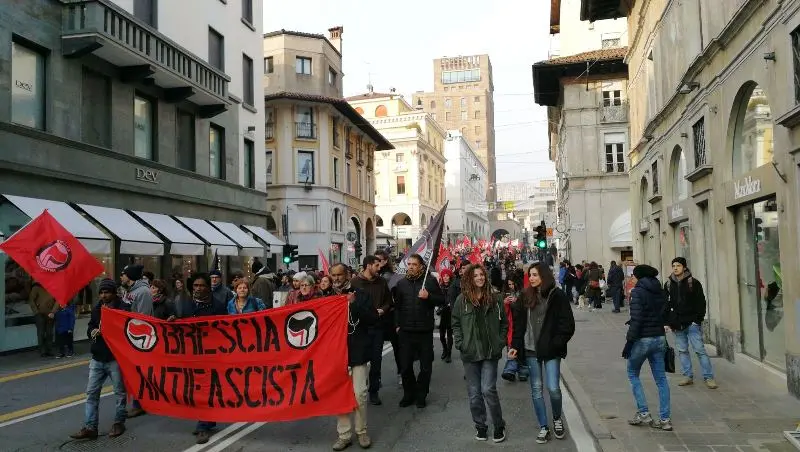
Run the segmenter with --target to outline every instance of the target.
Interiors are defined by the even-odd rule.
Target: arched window
[[[268,213],[266,217],[266,223],[268,232],[269,231],[277,231],[277,225],[271,213]]]
[[[732,164],[733,176],[736,177],[749,171],[772,161],[773,153],[773,122],[770,105],[764,92],[757,84],[750,82],[740,89],[738,108],[735,117],[735,121],[733,141]]]
[[[430,101],[430,107],[431,109],[435,109],[436,108],[436,104],[435,100],[431,100],[433,101]]]
[[[686,180],[687,168],[685,153],[678,145],[673,149],[672,156],[671,167],[672,181],[672,190],[673,202],[677,202],[686,199],[689,193],[689,182]]]
[[[364,110],[360,107],[356,107],[355,110],[355,111],[361,115],[363,115],[364,114]]]
[[[387,108],[383,105],[379,105],[375,110],[375,116],[378,117],[386,117],[388,114]]]
[[[376,215],[376,227],[383,227],[384,225],[383,221],[381,217]]]

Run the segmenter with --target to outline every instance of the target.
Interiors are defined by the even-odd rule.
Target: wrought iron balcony
[[[316,129],[315,124],[307,122],[296,122],[296,138],[307,139],[316,139]]]
[[[627,99],[626,101],[621,101],[616,105],[606,105],[605,103],[601,104],[599,109],[600,113],[600,123],[628,122],[628,115],[629,107]]]
[[[125,82],[151,83],[164,89],[166,100],[172,102],[188,100],[200,106],[202,117],[212,117],[226,110],[231,103],[228,97],[228,84],[231,78],[108,0],[60,0],[63,5],[62,18],[62,52],[66,58],[76,58],[92,54],[114,65],[118,70],[120,78]]]

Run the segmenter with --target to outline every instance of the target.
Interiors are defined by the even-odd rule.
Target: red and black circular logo
[[[136,349],[143,352],[151,352],[158,342],[158,336],[155,327],[150,323],[144,320],[131,318],[127,321],[125,330],[127,341]]]
[[[70,263],[72,256],[69,246],[63,240],[56,240],[39,249],[36,255],[36,262],[41,269],[50,272],[57,272],[65,269]]]

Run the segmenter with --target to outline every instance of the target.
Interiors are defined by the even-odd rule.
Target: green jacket
[[[452,325],[455,348],[460,351],[462,362],[475,362],[489,359],[497,360],[502,357],[509,326],[500,294],[493,291],[491,304],[485,307],[479,308],[474,307],[470,302],[466,301],[463,293],[458,296],[452,309]]]

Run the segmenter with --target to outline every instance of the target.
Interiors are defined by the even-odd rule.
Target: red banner
[[[356,405],[352,382],[348,372],[348,304],[346,296],[334,296],[286,307],[242,315],[200,317],[168,322],[134,313],[103,308],[101,334],[119,363],[129,396],[139,400],[145,411],[154,414],[206,421],[233,422],[281,421],[352,412]]]
[[[0,248],[22,267],[36,281],[62,306],[66,306],[72,297],[95,277],[104,271],[102,264],[89,253],[81,242],[52,217],[45,209],[41,214],[1,244]]]

